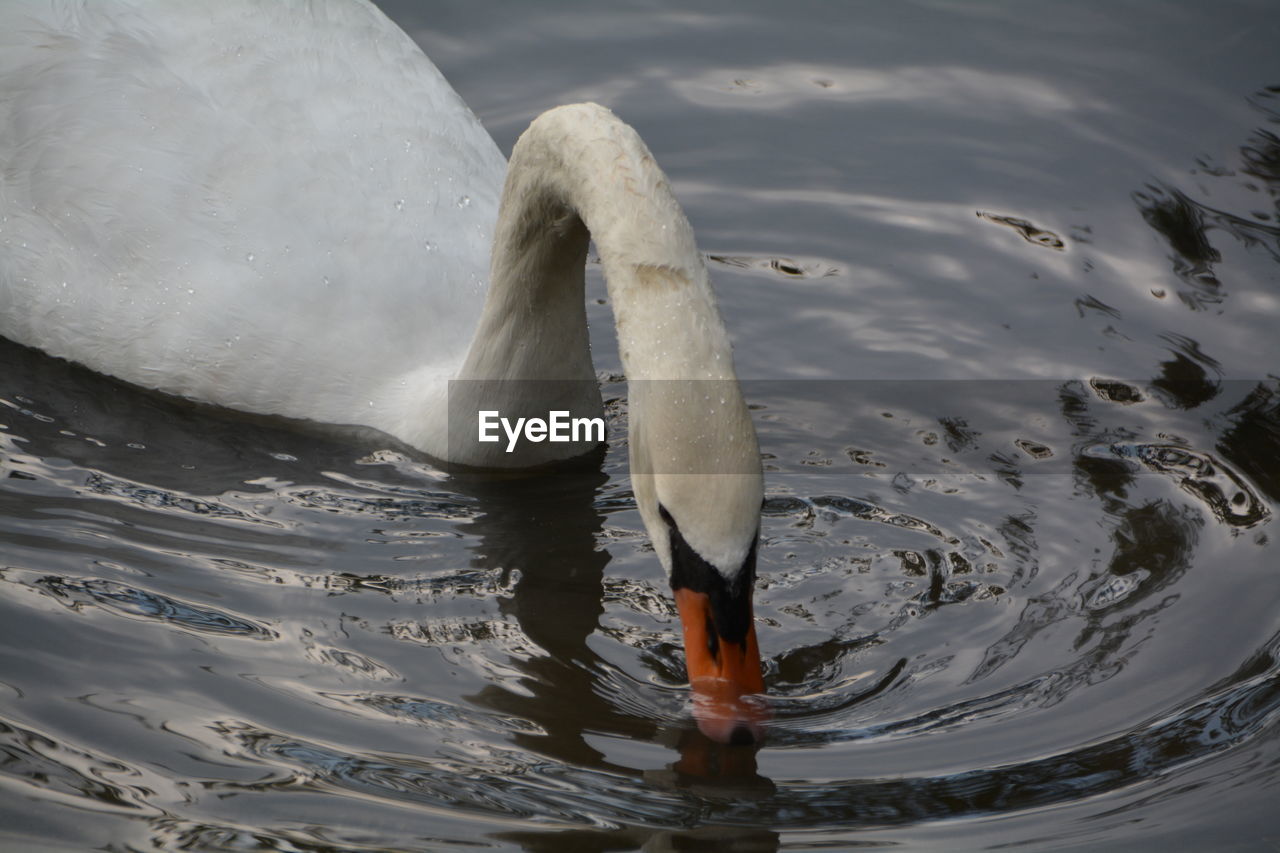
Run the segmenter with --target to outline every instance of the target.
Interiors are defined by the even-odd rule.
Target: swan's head
[[[762,666],[753,621],[753,598],[763,485],[755,434],[740,395],[737,403],[719,409],[716,417],[699,418],[686,409],[683,417],[670,423],[638,413],[633,404],[631,444],[633,485],[640,513],[668,576],[682,624],[687,666],[699,728],[709,737],[723,743],[754,743],[761,740],[764,704],[752,696],[763,692]],[[683,410],[657,406],[657,412]],[[653,393],[643,395],[652,403]]]

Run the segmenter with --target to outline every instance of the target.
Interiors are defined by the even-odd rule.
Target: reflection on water
[[[142,817],[158,845],[228,845],[256,836],[185,790],[195,779],[222,802],[307,794],[486,821],[522,820],[543,828],[495,829],[491,837],[534,848],[675,843],[674,826],[756,849],[776,849],[783,831],[883,828],[1072,804],[1198,767],[1270,732],[1280,708],[1280,633],[1258,638],[1256,623],[1218,629],[1222,672],[1179,689],[1183,626],[1238,601],[1237,585],[1208,571],[1221,553],[1247,564],[1268,540],[1234,535],[1268,529],[1268,494],[1247,475],[1276,444],[1275,391],[1257,383],[1221,382],[1216,395],[1189,407],[1138,383],[749,383],[773,469],[761,548],[773,557],[758,591],[772,714],[763,748],[712,744],[691,723],[673,608],[634,515],[617,451],[546,477],[471,475],[440,483],[430,469],[393,450],[328,457],[345,443],[246,424],[139,394],[169,416],[140,427],[157,455],[219,428],[237,431],[228,453],[258,443],[262,475],[222,481],[204,495],[161,484],[168,467],[131,466],[132,480],[97,468],[110,450],[62,425],[100,417],[78,393],[98,378],[60,367],[63,398],[22,387],[31,414],[8,431],[6,495],[28,508],[10,515],[15,547],[0,574],[12,616],[106,639],[103,655],[144,642],[165,672],[145,678],[146,658],[98,682],[70,663],[42,704],[79,690],[81,714],[124,713],[152,733],[123,751],[86,741],[83,728],[4,722],[7,775],[35,797],[92,799],[96,812]],[[98,548],[66,548],[62,570],[34,567],[54,536],[73,542],[90,531]],[[150,753],[175,737],[199,762],[181,773]],[[1203,406],[1214,400],[1223,438],[1215,452],[1199,449]],[[359,838],[347,818],[306,832],[343,845]],[[5,344],[10,362],[49,372],[42,356]],[[1128,697],[1139,683],[1156,692],[1149,710],[1135,715]],[[297,844],[302,835],[273,822],[271,837]],[[183,671],[192,651],[214,681]],[[857,482],[857,495],[818,491]],[[37,684],[12,668],[24,694]],[[212,472],[229,464],[209,454]]]
[[[1169,62],[1158,85],[1126,69],[1192,37],[1213,69],[1215,19],[1189,14],[1191,36],[1169,23],[1159,45],[1107,49],[1105,35],[1146,29],[1153,10],[1058,12],[1053,21],[938,3],[801,16],[741,3],[732,16],[652,9],[640,23],[619,7],[566,15],[517,3],[483,19],[387,4],[437,55],[504,144],[546,98],[601,97],[642,127],[698,226],[745,374],[784,378],[744,383],[767,457],[757,612],[771,713],[763,746],[712,744],[694,726],[674,606],[635,510],[626,475],[626,396],[607,339],[595,344],[610,424],[609,451],[539,478],[450,473],[377,435],[238,416],[147,394],[1,341],[0,348],[0,845],[128,849],[289,849],[762,850],[892,844],[912,849],[1053,844],[1248,848],[1278,831],[1271,801],[1280,754],[1280,650],[1273,524],[1280,489],[1280,380],[1275,375],[1276,264],[1280,262],[1280,93],[1271,80],[1190,81]],[[1197,125],[1236,129],[1225,142],[1150,131],[1167,96]],[[592,298],[592,330],[607,329],[608,298]],[[1155,86],[1127,102],[1112,80]],[[1246,56],[1253,40],[1232,30],[1232,54]],[[1106,68],[1104,87],[1077,69]],[[548,76],[573,61],[572,81]]]
[[[1052,232],[1039,228],[1026,220],[1015,217],[999,215],[989,212],[979,211],[977,215],[981,218],[995,224],[1008,226],[1029,243],[1051,249],[1060,250],[1064,248],[1065,244],[1064,240]]]
[[[1280,227],[1264,223],[1280,219],[1280,172],[1276,165],[1280,160],[1280,138],[1268,128],[1258,128],[1239,150],[1243,174],[1261,182],[1244,184],[1253,193],[1265,193],[1274,203],[1272,212],[1254,207],[1242,215],[1213,207],[1165,184],[1150,184],[1132,195],[1144,219],[1168,243],[1174,273],[1185,286],[1177,292],[1179,297],[1188,307],[1197,310],[1209,309],[1221,303],[1231,292],[1214,270],[1224,257],[1210,240],[1210,232],[1217,231],[1233,238],[1246,248],[1267,252],[1272,260],[1280,262]],[[1276,107],[1277,92],[1274,87],[1262,90],[1248,100],[1269,122],[1280,123],[1280,111]],[[1203,165],[1200,171],[1208,178],[1238,179],[1235,170]]]

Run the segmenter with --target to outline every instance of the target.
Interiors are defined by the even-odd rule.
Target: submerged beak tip
[[[733,686],[721,681],[713,687],[704,681],[693,685],[694,695],[694,718],[700,731],[709,739],[718,743],[735,746],[751,746],[763,742],[765,734],[765,721],[769,715],[767,707],[761,702],[737,693]]]

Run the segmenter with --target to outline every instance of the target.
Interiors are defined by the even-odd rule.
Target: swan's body
[[[0,13],[0,334],[145,386],[255,412],[376,426],[421,447],[430,443],[404,431],[407,400],[442,393],[436,384],[456,374],[481,308],[505,163],[493,140],[411,40],[365,3],[319,2],[301,27],[303,3],[167,2],[54,3],[4,0]]]
[[[247,411],[377,427],[439,458],[478,465],[527,464],[555,456],[553,445],[539,445],[532,456],[505,459],[498,448],[447,440],[448,380],[575,379],[552,403],[580,414],[599,410],[583,306],[583,269],[589,230],[601,254],[630,388],[631,454],[636,501],[684,609],[699,595],[697,623],[735,607],[738,626],[725,643],[754,652],[749,599],[762,490],[755,436],[733,372],[730,349],[691,230],[653,159],[634,131],[594,104],[561,108],[540,116],[516,145],[509,170],[491,138],[416,45],[365,0],[178,3],[162,0],[114,0],[110,3],[8,0],[0,4],[0,334],[141,385]],[[758,665],[742,686],[759,690]],[[635,380],[715,380],[702,384]]]

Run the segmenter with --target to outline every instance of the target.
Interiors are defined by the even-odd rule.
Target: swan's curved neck
[[[622,362],[628,381],[631,477],[638,506],[651,535],[666,539],[663,509],[680,521],[682,535],[703,557],[726,572],[739,570],[755,538],[763,487],[755,433],[732,366],[731,349],[692,230],[660,169],[636,132],[601,106],[581,104],[554,109],[536,119],[514,147],[503,194],[491,265],[491,288],[460,378],[471,380],[575,380],[548,390],[546,383],[502,382],[497,395],[516,405],[544,404],[551,397],[575,414],[601,405],[589,352],[582,282],[589,234],[599,251],[612,304]],[[540,386],[527,394],[519,389],[531,383]],[[670,549],[658,547],[666,564]],[[468,389],[494,383],[466,383]]]
[[[602,106],[581,104],[554,109],[540,116],[518,140],[510,161],[494,240],[490,289],[478,329],[459,377],[467,379],[593,379],[586,325],[583,277],[589,234],[599,250],[614,311],[623,367],[629,379],[732,379],[728,343],[693,234],[660,169],[637,133]]]

